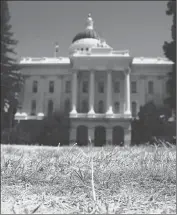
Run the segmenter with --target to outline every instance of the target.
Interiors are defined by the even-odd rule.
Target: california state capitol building
[[[97,33],[94,29],[94,22],[90,13],[86,19],[86,23],[85,29],[74,37],[68,51],[68,57],[60,57],[56,49],[54,57],[49,58],[43,57],[39,58],[27,57],[22,58],[20,62],[21,68],[21,72],[24,78],[24,85],[21,94],[19,98],[21,107],[17,112],[15,116],[15,120],[41,120],[46,116],[57,111],[69,113],[70,121],[70,128],[69,137],[70,143],[77,142],[83,143],[90,138],[97,146],[97,140],[101,138],[102,144],[116,144],[117,138],[122,142],[130,142],[131,136],[131,121],[132,117],[136,117],[141,106],[145,105],[147,102],[152,101],[158,106],[162,105],[164,100],[167,96],[167,75],[172,69],[172,62],[164,58],[159,57],[155,58],[135,57],[131,56],[128,50],[115,50],[102,38]]]

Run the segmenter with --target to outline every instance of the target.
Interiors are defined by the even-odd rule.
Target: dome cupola
[[[99,36],[94,29],[93,24],[94,24],[93,20],[91,16],[91,14],[88,14],[87,20],[86,23],[86,27],[84,31],[77,34],[73,39],[72,43],[73,43],[78,40],[88,38],[99,39]]]
[[[73,38],[72,43],[69,49],[69,53],[72,54],[76,51],[88,51],[92,48],[97,47],[109,47],[105,42],[103,45],[102,40],[94,29],[94,22],[90,14],[89,13],[86,22],[86,27],[84,31],[79,33]]]

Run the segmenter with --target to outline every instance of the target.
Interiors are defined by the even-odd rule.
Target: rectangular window
[[[70,81],[66,81],[65,90],[66,93],[70,93],[71,91],[71,82]]]
[[[153,94],[154,92],[154,86],[152,81],[149,81],[148,84],[148,92],[149,94]]]
[[[137,93],[137,88],[136,81],[132,81],[131,84],[131,93]]]
[[[114,93],[120,93],[120,82],[116,81],[114,83]]]
[[[38,81],[33,81],[33,85],[32,89],[33,93],[37,93],[38,89]]]
[[[50,81],[49,84],[49,91],[50,93],[54,93],[54,81]]]
[[[52,115],[54,106],[53,103],[52,99],[51,101],[50,99],[48,102],[48,116]]]
[[[36,115],[36,100],[32,100],[31,105],[31,114],[32,116]]]
[[[88,93],[88,81],[84,81],[83,83],[82,90],[83,93]]]
[[[135,117],[136,117],[137,113],[137,103],[136,102],[132,102],[132,106],[131,104],[132,108],[132,116]]]
[[[68,114],[69,113],[71,108],[70,105],[70,100],[68,99],[65,100],[64,108],[64,112]]]
[[[98,85],[98,92],[100,93],[104,93],[104,82],[99,82]]]

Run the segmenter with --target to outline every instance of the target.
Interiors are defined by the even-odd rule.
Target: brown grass
[[[29,146],[15,146],[1,145],[1,213],[20,214],[31,214],[35,213],[50,214],[142,214],[176,214],[176,147],[170,147],[110,147],[96,148],[88,147],[80,148],[76,146],[70,147],[51,147]]]

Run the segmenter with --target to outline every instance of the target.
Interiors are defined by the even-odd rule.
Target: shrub
[[[55,146],[59,144],[59,143],[62,145],[68,145],[69,143],[69,136],[70,122],[68,114],[61,113],[57,112],[56,111],[53,115],[46,117],[41,121],[40,131],[37,138],[37,142],[41,145],[53,145]]]
[[[152,142],[154,141],[154,137],[157,137],[163,140],[167,141],[174,144],[174,140],[173,136],[176,136],[176,123],[174,122],[169,122],[168,119],[170,116],[169,110],[167,108],[163,107],[157,108],[153,102],[150,102],[148,103],[142,107],[140,107],[140,111],[138,115],[138,119],[134,119],[131,124],[132,128],[132,145],[136,145],[143,144],[148,142]]]

